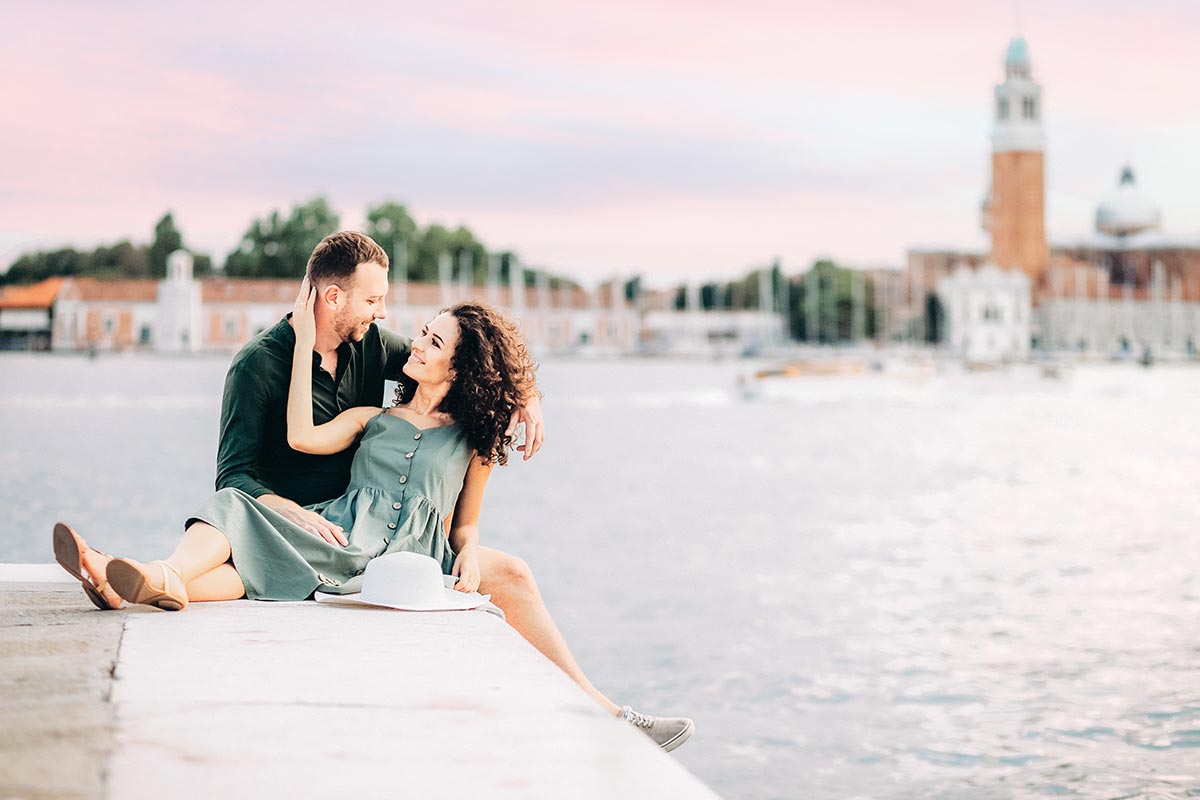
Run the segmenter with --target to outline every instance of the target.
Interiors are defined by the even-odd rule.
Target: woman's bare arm
[[[450,520],[449,543],[457,554],[451,574],[459,579],[454,588],[465,593],[478,590],[481,578],[478,554],[478,521],[485,487],[493,465],[476,456],[472,458],[453,514]]]
[[[287,440],[290,447],[297,451],[314,454],[332,454],[346,449],[359,437],[370,418],[382,410],[374,407],[357,407],[346,410],[329,422],[321,425],[313,425],[312,388],[312,355],[315,342],[315,322],[313,306],[316,301],[316,292],[305,278],[293,309],[292,322],[296,337],[287,407]]]

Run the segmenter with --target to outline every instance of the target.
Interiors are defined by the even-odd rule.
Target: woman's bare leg
[[[196,522],[188,528],[168,560],[184,579],[189,600],[195,602],[239,599],[245,595],[244,585],[234,567],[229,562],[231,549],[227,539],[219,530],[206,523]],[[90,575],[104,576],[110,557],[89,548],[83,555],[83,562]],[[105,594],[115,606],[120,605],[120,598],[110,588]]]
[[[509,624],[537,649],[559,667],[586,692],[613,714],[620,714],[620,708],[592,685],[575,660],[557,627],[546,608],[528,565],[521,559],[500,551],[480,546],[479,553],[481,577],[479,592],[492,595],[492,601],[504,611]]]
[[[241,578],[232,564],[226,563],[214,568],[191,580],[186,585],[187,592],[190,602],[218,601],[239,599],[245,596],[245,590]]]
[[[167,560],[179,573],[187,585],[211,570],[227,563],[231,556],[231,548],[228,540],[221,531],[204,522],[196,522],[188,527],[172,554]]]

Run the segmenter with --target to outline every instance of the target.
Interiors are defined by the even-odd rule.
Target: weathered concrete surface
[[[7,570],[0,564],[0,798],[103,798],[106,768],[112,749],[115,719],[109,695],[125,614],[95,610],[75,582],[61,583],[56,568]]]
[[[507,798],[714,797],[711,791],[636,729],[611,717],[501,619],[481,611],[418,613],[300,603],[239,602],[195,604],[182,613],[129,612],[113,696],[118,712],[118,739],[109,781],[110,797],[474,797]]]
[[[379,797],[600,798],[634,796],[713,798],[713,793],[635,729],[610,717],[501,619],[485,612],[416,613],[298,603],[232,602],[194,605],[180,614],[140,608],[99,613],[74,583],[29,583],[29,578],[61,580],[57,567],[0,567],[0,798],[205,798]]]

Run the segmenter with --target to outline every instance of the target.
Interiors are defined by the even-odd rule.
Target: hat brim
[[[442,602],[429,605],[404,605],[373,602],[362,600],[360,593],[339,595],[316,591],[314,598],[318,603],[336,605],[358,606],[408,611],[446,611],[473,610],[489,602],[491,595],[482,595],[476,592],[466,593],[444,588],[445,596]]]

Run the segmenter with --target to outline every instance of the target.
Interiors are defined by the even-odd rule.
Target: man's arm
[[[231,367],[227,376],[223,395],[217,465],[216,489],[238,488],[305,529],[331,543],[348,544],[342,529],[291,500],[276,494],[261,478],[260,459],[263,448],[266,411],[270,398],[266,388],[245,362],[238,362]]]
[[[520,422],[525,424],[525,432],[524,443],[515,448],[523,454],[523,460],[529,460],[540,450],[544,442],[545,430],[541,409],[541,395],[535,388],[532,394],[526,398],[526,404],[516,409],[511,419],[506,435],[512,436]]]
[[[236,488],[256,498],[274,492],[262,481],[260,466],[267,405],[270,399],[262,382],[242,360],[230,367],[226,378],[222,402],[217,463],[216,489]]]

